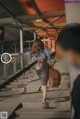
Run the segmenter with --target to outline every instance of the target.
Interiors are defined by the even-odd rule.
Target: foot
[[[47,103],[45,102],[42,103],[43,109],[47,109]]]

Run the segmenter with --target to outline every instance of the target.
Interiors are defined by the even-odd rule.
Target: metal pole
[[[16,57],[17,56],[13,57],[13,62],[14,60],[13,64],[14,62],[14,74],[15,74],[17,70],[16,65]]]
[[[23,32],[20,28],[20,47],[21,59],[21,69],[25,68],[24,67],[23,58]]]
[[[5,64],[3,64],[4,70],[4,80],[8,79],[7,78],[7,65]]]
[[[4,50],[3,47],[3,42],[2,44],[2,54]]]
[[[34,42],[36,39],[36,33],[34,31]]]
[[[38,39],[41,37],[37,36]]]
[[[14,75],[16,73],[17,69],[16,65],[17,67],[17,58],[16,54],[13,58],[14,63],[13,61],[14,65]],[[15,43],[15,53],[17,53],[16,42]]]
[[[17,53],[16,41],[15,44],[15,53]]]
[[[20,53],[23,53],[23,32],[20,28]]]
[[[30,47],[30,41],[29,44],[29,52],[31,48]]]

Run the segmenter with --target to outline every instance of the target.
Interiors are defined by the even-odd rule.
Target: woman
[[[36,71],[41,81],[41,88],[43,93],[43,97],[42,101],[43,107],[45,110],[47,108],[46,104],[47,92],[47,85],[48,79],[49,69],[50,59],[50,55],[48,49],[47,50],[46,45],[45,47],[41,40],[35,40],[34,44],[33,42],[32,51],[32,55],[34,59],[34,56],[37,62],[36,65]]]

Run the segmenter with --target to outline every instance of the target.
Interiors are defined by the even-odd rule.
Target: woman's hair
[[[40,40],[35,40],[32,46],[32,54],[35,54],[43,51],[44,49],[44,45],[42,41]]]

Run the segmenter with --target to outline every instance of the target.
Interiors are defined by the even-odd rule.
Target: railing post
[[[34,42],[36,39],[36,33],[34,31]]]
[[[4,67],[3,71],[4,69],[4,75],[3,73],[4,77],[4,81],[5,80],[7,79],[7,64],[3,64],[3,69]]]
[[[24,65],[23,60],[24,62],[23,57],[23,32],[20,28],[20,47],[21,59],[21,69],[25,68],[24,67]]]

